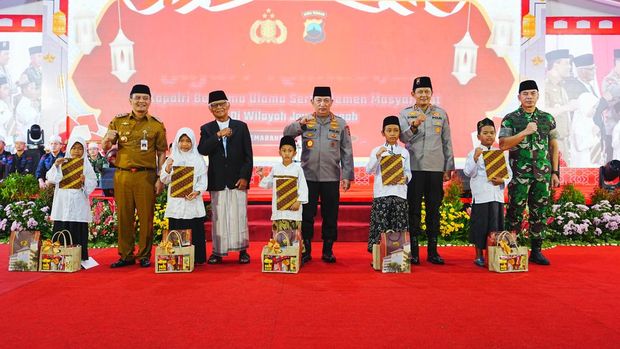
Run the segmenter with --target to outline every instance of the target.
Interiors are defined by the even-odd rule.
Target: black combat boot
[[[419,244],[417,236],[411,236],[411,252],[410,263],[415,265],[419,265],[420,264],[419,255]]]
[[[303,242],[305,250],[304,251],[302,254],[302,264],[304,264],[308,262],[312,259],[311,252],[311,240],[309,239],[304,239]]]
[[[334,241],[332,240],[324,240],[323,245],[322,256],[322,260],[327,263],[334,263],[336,262],[336,258],[334,255],[332,250]]]
[[[440,256],[437,251],[437,237],[429,237],[427,250],[428,252],[427,261],[433,264],[442,265],[444,264],[444,261]]]
[[[550,263],[548,259],[543,255],[541,251],[542,243],[542,239],[538,238],[538,239],[531,238],[531,252],[529,258],[529,262],[534,263],[540,265],[550,265]]]

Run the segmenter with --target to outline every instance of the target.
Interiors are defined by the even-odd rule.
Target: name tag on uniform
[[[148,140],[144,139],[142,139],[140,143],[140,147],[141,151],[147,151],[148,149]]]

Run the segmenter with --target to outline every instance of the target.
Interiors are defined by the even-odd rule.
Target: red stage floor
[[[218,266],[200,266],[191,274],[157,275],[151,270],[135,266],[112,271],[108,265],[117,258],[115,249],[92,250],[91,255],[104,265],[87,271],[71,274],[7,273],[7,245],[0,245],[0,306],[3,310],[2,347],[60,348],[147,348],[214,347],[272,348],[311,347],[401,348],[412,347],[449,348],[615,348],[620,341],[620,332],[617,321],[620,310],[620,271],[616,267],[620,250],[616,247],[556,247],[545,252],[552,262],[550,267],[532,266],[529,273],[509,274],[491,273],[472,264],[472,248],[458,247],[439,248],[448,265],[436,266],[424,263],[409,274],[389,275],[371,271],[364,243],[338,243],[334,248],[339,261],[333,265],[322,263],[316,258],[297,275],[261,274],[257,260],[261,244],[253,243],[250,252],[254,260],[248,265],[238,265],[234,255]]]

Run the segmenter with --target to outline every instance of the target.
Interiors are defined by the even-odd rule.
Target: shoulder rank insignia
[[[121,113],[116,115],[115,114],[115,118],[119,118],[126,117],[130,115],[129,113]]]
[[[162,123],[164,122],[157,117],[153,115],[150,115],[150,117],[160,123]]]

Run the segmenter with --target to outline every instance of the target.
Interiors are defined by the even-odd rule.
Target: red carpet
[[[237,265],[235,254],[218,266],[200,266],[191,274],[159,275],[136,266],[113,270],[108,265],[117,258],[115,249],[93,250],[91,254],[104,266],[73,274],[7,273],[7,245],[0,246],[0,307],[3,311],[2,347],[63,348],[134,348],[235,347],[253,348],[330,347],[534,348],[614,348],[620,341],[618,315],[620,308],[620,273],[617,266],[620,249],[616,247],[558,247],[545,251],[553,264],[549,267],[531,266],[529,274],[494,274],[472,264],[472,248],[462,247],[439,248],[448,265],[436,266],[424,263],[409,274],[389,275],[371,271],[369,264],[370,258],[363,243],[337,243],[335,250],[339,262],[334,265],[323,264],[317,257],[297,275],[260,274],[258,260],[260,243],[253,243],[250,253],[254,259],[250,265]]]

